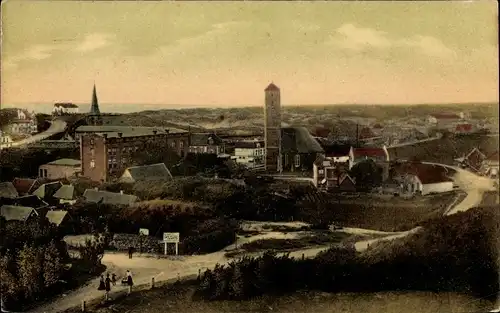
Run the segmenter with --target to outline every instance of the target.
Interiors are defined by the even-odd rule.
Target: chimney
[[[153,134],[156,135],[157,134],[157,130],[153,130]]]
[[[118,132],[118,137],[121,138],[122,138],[123,134],[122,132]]]
[[[120,190],[120,194],[123,195],[123,190]]]

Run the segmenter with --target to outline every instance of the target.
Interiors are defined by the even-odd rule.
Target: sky
[[[1,107],[61,102],[90,104],[92,88],[95,81],[101,106],[107,106],[174,108],[185,106],[261,106],[264,101],[264,89],[271,81],[280,86],[282,103],[288,105],[359,103],[366,104],[410,104],[435,103],[499,102],[497,1],[429,2],[237,2],[35,1],[9,0],[2,5]]]

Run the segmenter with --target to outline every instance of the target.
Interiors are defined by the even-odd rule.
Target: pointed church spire
[[[91,108],[90,113],[92,114],[99,115],[100,113],[98,101],[97,96],[95,83],[94,82],[93,90]]]

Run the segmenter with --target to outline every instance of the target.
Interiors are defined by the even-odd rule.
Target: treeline
[[[0,290],[5,306],[12,310],[18,310],[31,303],[54,295],[62,290],[77,285],[83,273],[95,273],[99,268],[104,246],[96,242],[80,248],[80,258],[76,260],[70,258],[65,244],[62,240],[62,236],[57,227],[46,219],[34,219],[26,223],[17,221],[7,221],[0,216]]]
[[[205,271],[200,277],[196,295],[206,300],[242,300],[266,294],[276,294],[290,292],[302,289],[336,292],[344,291],[353,292],[372,292],[388,290],[415,290],[467,292],[477,296],[495,299],[499,289],[498,259],[499,239],[499,206],[485,208],[478,208],[468,212],[428,222],[424,232],[399,241],[376,244],[363,254],[357,254],[353,248],[333,248],[320,254],[313,259],[295,259],[286,255],[279,257],[269,252],[258,258],[247,257],[233,262],[226,266],[217,265],[214,269]]]

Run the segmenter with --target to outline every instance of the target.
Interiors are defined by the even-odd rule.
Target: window
[[[39,172],[39,176],[42,177],[43,177],[43,169],[40,169]]]
[[[300,155],[295,155],[295,167],[300,167]]]
[[[95,157],[95,149],[93,148],[90,149],[91,155],[93,157]]]
[[[204,152],[207,153],[208,152],[208,148],[206,145],[204,148]]]
[[[322,169],[317,172],[322,175],[324,174],[324,169],[323,171]]]
[[[176,147],[176,143],[177,142],[173,141],[171,143],[171,148],[175,149]]]
[[[92,159],[90,162],[90,168],[95,168],[95,160]]]
[[[184,147],[184,141],[182,141],[184,140],[180,141],[180,148],[183,149]]]

